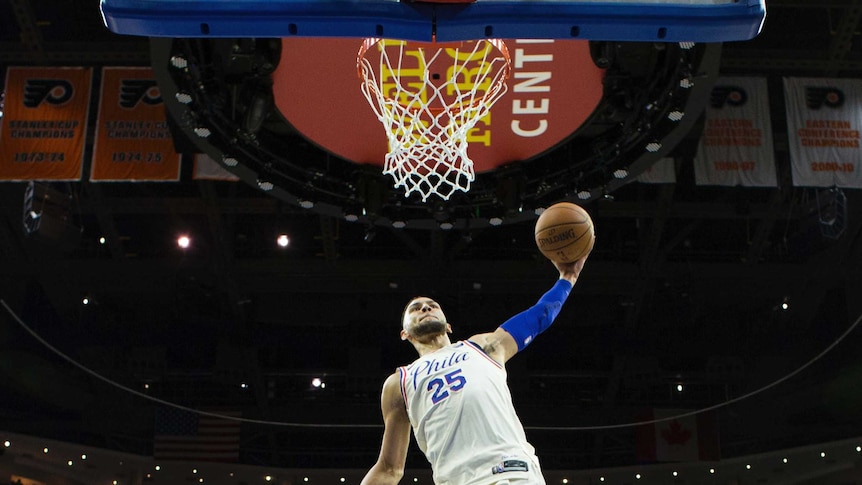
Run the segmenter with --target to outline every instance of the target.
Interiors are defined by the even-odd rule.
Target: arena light
[[[237,166],[238,165],[238,161],[236,158],[232,157],[224,156],[223,161],[224,165],[231,167]]]
[[[264,191],[269,191],[273,190],[274,186],[272,182],[261,180],[259,179],[257,182],[259,188]]]
[[[177,238],[177,246],[183,249],[186,249],[190,247],[191,241],[190,237],[186,235],[182,235]]]
[[[182,103],[187,105],[191,103],[193,99],[191,95],[187,93],[178,91],[175,96],[178,102]]]
[[[181,56],[172,56],[170,59],[170,64],[174,67],[178,69],[184,69],[188,67],[188,62],[186,58]]]

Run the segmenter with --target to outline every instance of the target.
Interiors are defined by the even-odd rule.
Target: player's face
[[[432,299],[425,297],[419,297],[410,301],[405,309],[403,320],[403,328],[405,332],[411,336],[418,338],[446,333],[449,329],[446,317],[439,304]]]

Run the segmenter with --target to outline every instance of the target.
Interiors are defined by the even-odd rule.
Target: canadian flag
[[[720,459],[720,447],[715,413],[703,413],[682,417],[677,417],[691,412],[691,410],[673,409],[654,409],[640,416],[643,421],[662,420],[656,423],[637,427],[635,431],[635,454],[638,462],[672,462],[715,461]]]

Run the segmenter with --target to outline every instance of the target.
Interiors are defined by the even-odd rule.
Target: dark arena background
[[[353,45],[341,41],[302,56],[298,39],[141,37],[114,34],[105,27],[95,0],[10,0],[0,3],[0,69],[5,79],[18,67],[92,67],[83,168],[76,181],[0,181],[0,397],[0,485],[124,485],[193,483],[236,485],[357,484],[377,458],[382,431],[379,396],[383,381],[396,367],[414,360],[414,350],[399,338],[401,310],[410,297],[422,294],[440,301],[459,339],[490,330],[537,299],[558,273],[536,248],[532,227],[540,210],[562,199],[585,206],[595,222],[597,241],[580,280],[555,325],[507,365],[514,402],[550,484],[862,484],[862,331],[854,329],[862,309],[862,198],[858,188],[794,184],[785,78],[820,78],[854,82],[862,75],[861,0],[770,0],[762,33],[751,40],[707,43],[589,41],[577,53],[559,45],[549,66],[549,123],[562,132],[534,143],[495,137],[471,190],[446,200],[405,197],[380,170],[386,137],[367,103],[355,109],[340,94],[359,87]],[[99,88],[117,68],[131,67],[156,80],[127,84],[141,102],[163,103],[172,146],[181,159],[177,181],[94,181],[97,132],[99,125]],[[740,91],[713,89],[718,79],[761,77],[770,129],[776,183],[767,186],[699,184],[694,161],[709,125],[704,113],[711,106],[745,102]],[[432,484],[428,462],[412,442],[403,483]],[[845,103],[840,90],[810,92],[809,107]],[[165,447],[166,434],[199,440],[192,455]],[[325,61],[353,56],[343,89]],[[811,165],[814,170],[862,171],[852,160]],[[643,176],[662,163],[672,177],[658,183]],[[219,167],[220,180],[201,176],[195,161]],[[539,132],[538,119],[521,118],[520,130]],[[497,127],[514,123],[494,112]],[[540,96],[523,105],[541,111]]]

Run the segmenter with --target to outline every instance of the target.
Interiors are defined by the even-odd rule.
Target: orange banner
[[[160,91],[150,68],[133,68],[103,67],[98,116],[90,181],[178,181],[180,174],[180,154],[176,153],[166,119],[165,109]]]
[[[7,70],[4,114],[0,122],[0,180],[12,181],[29,180],[81,180],[92,75],[91,68],[37,67],[11,67]]]

